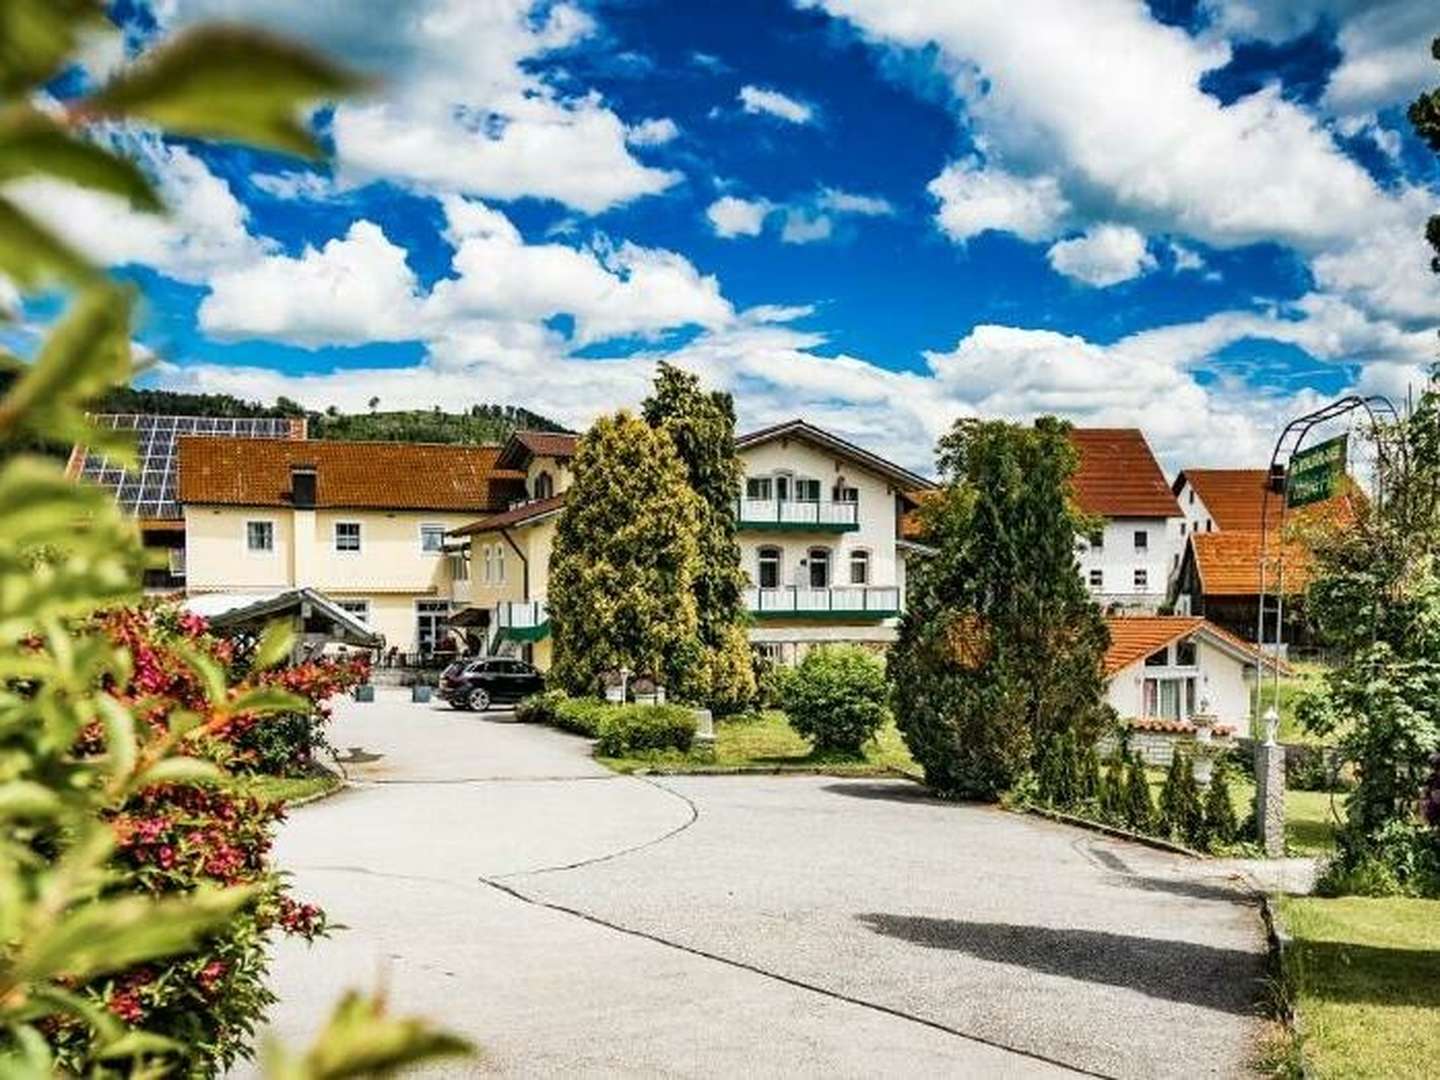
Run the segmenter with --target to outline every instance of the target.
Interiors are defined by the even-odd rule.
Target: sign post
[[[1348,447],[1348,435],[1341,435],[1296,452],[1290,460],[1286,489],[1286,506],[1296,508],[1327,500],[1340,493],[1341,484],[1346,474]]]

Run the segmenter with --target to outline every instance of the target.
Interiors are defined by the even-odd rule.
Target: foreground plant
[[[267,635],[250,679],[232,686],[220,657],[188,643],[174,645],[187,674],[184,695],[145,651],[109,631],[97,612],[136,600],[144,557],[137,532],[106,493],[69,482],[54,463],[15,451],[33,443],[82,442],[122,459],[134,457],[116,434],[91,430],[83,412],[86,400],[131,376],[130,295],[79,254],[0,195],[0,273],[26,291],[63,289],[69,305],[30,363],[0,353],[0,364],[18,374],[0,406],[0,964],[0,1075],[15,1077],[157,1075],[183,1060],[189,1074],[208,1075],[224,1057],[249,1050],[240,1042],[221,1053],[134,1025],[145,1014],[145,968],[247,932],[244,920],[271,917],[308,929],[305,909],[286,912],[263,868],[248,864],[233,837],[214,833],[162,842],[164,829],[191,829],[195,821],[144,812],[178,797],[198,819],[232,812],[211,752],[234,726],[268,714],[309,709],[309,702],[261,677],[289,650],[284,634]],[[185,134],[237,138],[290,152],[315,151],[296,114],[301,102],[345,92],[356,81],[319,58],[265,36],[233,28],[201,28],[159,47],[95,94],[40,110],[41,87],[69,67],[81,37],[110,28],[101,5],[90,0],[6,0],[0,14],[0,180],[35,174],[120,195],[142,210],[158,212],[161,204],[141,170],[87,138],[83,129],[93,120],[137,118]],[[300,1058],[275,1057],[279,1075],[310,1078],[363,1075],[464,1047],[458,1040],[386,1016],[381,1005],[353,997],[343,1002],[317,1046]],[[244,1002],[217,1004],[234,972],[207,962],[191,973],[199,990],[187,1008],[207,1020],[238,1006],[242,1017],[232,1030],[248,1036],[259,1014]],[[173,875],[188,859],[201,871],[187,880]]]

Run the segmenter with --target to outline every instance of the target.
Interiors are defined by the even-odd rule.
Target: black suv
[[[464,666],[455,663],[441,675],[439,694],[455,708],[483,711],[498,703],[511,703],[544,690],[544,678],[532,665],[508,658],[481,658],[470,661]]]

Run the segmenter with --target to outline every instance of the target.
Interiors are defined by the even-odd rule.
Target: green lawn
[[[1434,1076],[1440,1068],[1440,900],[1289,897],[1280,900],[1280,915],[1295,940],[1286,964],[1304,1032],[1303,1052],[1317,1077],[1375,1078]]]
[[[1316,687],[1327,668],[1322,664],[1306,662],[1296,662],[1291,665],[1294,674],[1280,678],[1278,706],[1280,718],[1279,738],[1281,742],[1314,744],[1334,742],[1334,734],[1322,739],[1308,732],[1299,724],[1295,714],[1296,705],[1303,693]],[[1264,687],[1264,700],[1267,707],[1271,701],[1274,688],[1267,674]]]
[[[1333,850],[1336,826],[1335,814],[1343,815],[1343,794],[1335,793],[1333,814],[1330,793],[1292,790],[1286,790],[1286,842],[1289,853],[1296,855],[1323,855]],[[1248,779],[1232,775],[1230,786],[1231,799],[1241,822],[1248,821],[1253,813],[1254,784]],[[1156,804],[1165,775],[1163,770],[1149,769],[1147,773]]]
[[[292,802],[332,791],[340,786],[342,781],[338,776],[326,769],[309,775],[298,777],[280,777],[257,775],[234,775],[232,782],[238,790],[264,801]]]
[[[863,757],[820,755],[811,750],[809,742],[792,729],[782,711],[767,710],[717,722],[713,757],[696,750],[684,755],[676,751],[642,753],[622,758],[600,758],[605,765],[623,773],[649,767],[660,771],[764,770],[817,772],[851,776],[902,773],[918,777],[920,773],[892,720],[863,749]]]

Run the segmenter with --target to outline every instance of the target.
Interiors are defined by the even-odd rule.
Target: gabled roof
[[[1261,535],[1256,529],[1192,534],[1189,544],[1202,594],[1206,596],[1258,596],[1260,591]],[[1272,555],[1266,570],[1266,589],[1272,593],[1279,583],[1279,569],[1283,565],[1285,594],[1292,595],[1303,593],[1308,586],[1313,572],[1313,555],[1305,544],[1293,538],[1281,541],[1272,534],[1267,545]],[[1278,565],[1274,560],[1275,555],[1281,556]]]
[[[293,507],[291,469],[310,466],[316,472],[316,508],[327,508],[482,512],[503,508],[524,475],[496,469],[497,446],[384,442],[223,438],[210,436],[179,439],[179,499],[184,504]]]
[[[855,444],[799,419],[794,419],[738,436],[735,442],[736,450],[740,451],[782,438],[792,438],[807,442],[821,449],[852,461],[886,478],[896,485],[907,498],[913,498],[911,493],[916,489],[929,489],[935,486],[932,480],[914,473]]]
[[[450,531],[448,535],[463,536],[533,523],[541,519],[561,512],[565,503],[565,492],[547,498],[533,500]]]
[[[1173,491],[1178,496],[1187,480],[1205,507],[1216,528],[1221,530],[1258,529],[1261,523],[1262,508],[1266,503],[1267,471],[1263,469],[1226,469],[1192,468],[1182,470],[1174,482]],[[1283,502],[1283,493],[1271,492],[1267,511],[1268,525],[1273,526],[1278,522]]]
[[[205,617],[211,629],[218,633],[264,628],[271,620],[286,616],[304,615],[314,624],[325,625],[332,641],[364,648],[377,648],[383,645],[384,638],[328,597],[313,589],[305,587],[276,593],[260,594],[203,594],[186,598],[182,604],[187,610]]]
[[[574,434],[559,432],[522,430],[513,432],[501,449],[497,463],[500,468],[525,470],[534,457],[543,456],[566,460],[574,457],[579,436]]]
[[[1073,480],[1076,501],[1085,513],[1108,517],[1166,518],[1183,516],[1178,504],[1142,432],[1132,428],[1074,428],[1069,436],[1079,452],[1079,466]]]
[[[1130,615],[1105,617],[1112,639],[1103,661],[1105,675],[1112,676],[1176,641],[1194,635],[1200,636],[1237,659],[1250,663],[1259,663],[1262,658],[1257,648],[1202,617],[1194,616],[1163,616]]]

